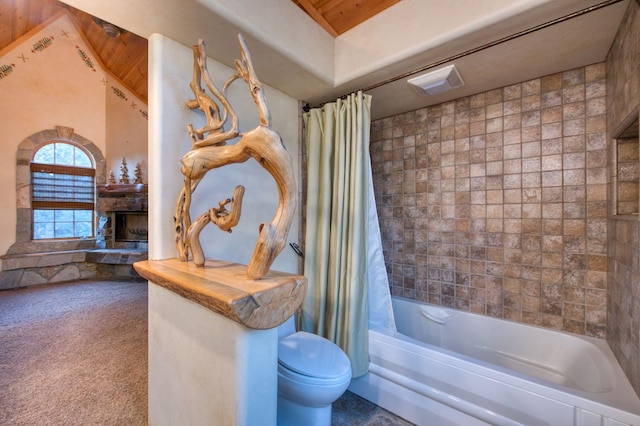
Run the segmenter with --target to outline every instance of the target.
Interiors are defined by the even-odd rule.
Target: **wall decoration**
[[[118,88],[112,86],[111,88],[113,93],[118,97],[123,100],[127,101],[128,99],[126,95],[123,91]]]
[[[134,173],[135,177],[134,184],[141,184],[143,183],[142,178],[142,173],[140,163],[137,163],[135,169]]]
[[[224,84],[221,91],[213,84],[207,69],[207,54],[202,39],[193,49],[193,76],[190,86],[195,98],[186,102],[187,107],[201,110],[206,116],[206,125],[196,130],[190,123],[187,127],[192,140],[192,149],[181,158],[184,187],[177,201],[174,221],[178,254],[181,261],[187,261],[191,252],[194,264],[202,268],[206,260],[199,240],[200,231],[209,223],[215,224],[222,230],[230,232],[240,219],[244,187],[239,185],[234,189],[232,197],[218,203],[218,207],[213,207],[191,222],[190,211],[192,194],[209,170],[235,163],[242,163],[253,157],[274,179],[278,190],[279,200],[277,211],[271,223],[259,225],[258,239],[251,259],[247,268],[248,279],[260,279],[268,272],[273,262],[285,246],[297,202],[297,194],[291,158],[278,133],[271,129],[271,119],[264,90],[253,68],[250,55],[243,37],[238,35],[243,60],[235,60],[236,71]],[[239,133],[238,117],[227,99],[227,88],[239,78],[249,85],[249,91],[257,108],[260,123],[256,128],[245,133]],[[231,117],[231,128],[225,132],[224,123]],[[230,146],[226,142],[239,136],[240,140]],[[202,79],[213,96],[209,95],[202,86]]]
[[[13,71],[15,67],[15,64],[11,64],[7,65],[8,64],[4,64],[0,65],[0,80],[10,75]]]
[[[130,182],[128,171],[127,163],[125,158],[123,158],[120,168],[121,172],[119,183],[122,184],[129,184]]]
[[[148,112],[144,110],[139,110],[140,113],[144,119],[148,120]]]
[[[34,53],[37,52],[42,52],[53,44],[54,36],[49,36],[51,37],[45,37],[39,40],[35,43],[34,43],[31,51]]]
[[[91,68],[94,72],[96,71],[95,67],[93,63],[85,51],[78,46],[76,44],[76,48],[79,55],[87,67]]]

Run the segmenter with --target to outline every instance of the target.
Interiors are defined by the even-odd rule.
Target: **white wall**
[[[105,131],[106,151],[105,153],[107,179],[111,169],[117,181],[119,181],[120,174],[120,168],[123,158],[126,158],[129,178],[133,184],[136,164],[140,164],[142,173],[143,183],[148,183],[148,164],[147,157],[148,133],[147,104],[138,98],[121,85],[114,82],[112,78],[108,76],[108,82],[106,86],[106,126]],[[124,92],[125,98],[115,94],[114,89]]]
[[[149,255],[151,260],[177,257],[174,240],[173,219],[177,199],[183,184],[180,159],[192,146],[186,127],[191,122],[196,129],[205,123],[204,115],[198,110],[189,110],[184,103],[193,97],[189,84],[192,75],[193,57],[191,48],[180,44],[160,34],[154,34],[149,38],[150,68],[149,90],[150,96],[149,160],[150,166],[150,238]],[[278,205],[278,194],[273,178],[252,159],[244,163],[226,166],[209,172],[194,193],[191,214],[193,219],[230,196],[236,185],[245,185],[245,192],[240,223],[230,235],[212,225],[207,226],[200,235],[205,257],[248,264],[257,240],[259,223],[271,221]],[[272,128],[279,132],[291,155],[297,177],[298,141],[298,101],[271,87],[265,87],[272,118]],[[241,132],[251,130],[259,124],[256,108],[245,83],[240,79],[229,88],[229,99],[238,116]],[[295,253],[287,246],[273,265],[274,270],[297,273],[297,259]],[[235,71],[210,58],[208,62],[209,73],[218,89]],[[287,241],[297,242],[297,221],[295,219]],[[205,40],[209,54],[214,54],[216,50],[215,40]],[[238,58],[240,58],[240,48],[237,44]],[[255,70],[260,78],[260,69]]]
[[[146,157],[147,133],[148,120],[138,111],[131,108],[130,101],[135,97],[103,70],[67,15],[62,15],[46,27],[29,35],[19,44],[3,51],[0,56],[0,65],[14,65],[12,72],[0,80],[0,128],[2,132],[2,153],[0,160],[0,179],[3,183],[0,188],[0,253],[4,253],[15,241],[16,217],[16,156],[18,145],[31,135],[58,125],[73,128],[75,133],[93,142],[106,156],[110,151],[117,161],[116,168],[122,159],[119,148],[111,150],[110,141],[106,136],[106,129],[109,123],[115,123],[122,132],[132,135],[126,155],[138,158]],[[50,46],[39,51],[33,46],[45,37],[51,39]],[[115,97],[112,87],[117,87],[124,93],[128,102]],[[89,56],[92,67],[88,65],[80,55],[80,50]],[[146,105],[135,98],[141,108],[146,110]],[[129,174],[133,176],[134,163]],[[107,109],[107,103],[113,104]]]

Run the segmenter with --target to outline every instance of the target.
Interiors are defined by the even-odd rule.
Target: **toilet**
[[[301,331],[295,332],[295,318],[293,317],[278,328],[278,392],[277,425],[282,426],[293,425],[318,426],[331,424],[332,403],[344,393],[351,381],[351,368],[349,359],[339,347],[329,340],[317,335]]]

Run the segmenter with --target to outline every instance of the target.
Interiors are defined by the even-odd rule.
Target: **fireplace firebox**
[[[148,225],[147,212],[114,212],[115,220],[114,240],[117,242],[148,242]]]

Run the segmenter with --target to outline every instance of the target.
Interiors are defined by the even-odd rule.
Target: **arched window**
[[[35,151],[30,165],[31,175],[31,204],[33,215],[33,229],[32,236],[33,240],[50,239],[92,238],[94,234],[95,188],[95,165],[92,157],[83,147],[66,141],[54,140],[43,145]]]

